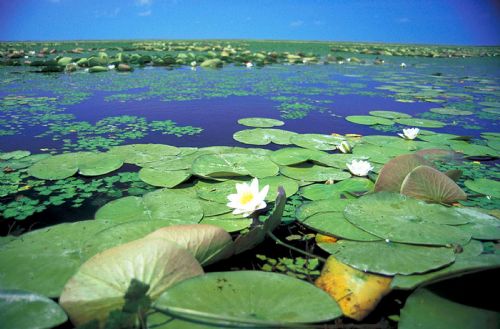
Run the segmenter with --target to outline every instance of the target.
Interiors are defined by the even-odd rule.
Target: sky
[[[500,45],[500,0],[0,0],[0,41],[27,40],[89,40],[112,39],[248,39],[341,41],[471,45]]]

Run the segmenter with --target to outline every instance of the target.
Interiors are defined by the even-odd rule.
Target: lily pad
[[[236,153],[224,153],[222,154],[208,154],[198,157],[193,163],[192,168],[192,172],[197,175],[204,177],[208,176],[213,177],[244,176],[248,175],[259,178],[278,175],[279,167],[275,164],[266,156],[248,154],[244,155]]]
[[[310,200],[318,200],[329,199],[334,198],[346,193],[353,194],[357,194],[364,193],[368,192],[372,190],[374,185],[372,181],[368,179],[359,177],[353,177],[337,182],[334,184],[315,184],[307,186],[302,189],[302,196]]]
[[[343,171],[337,168],[326,167],[317,165],[307,164],[301,164],[294,166],[284,166],[280,168],[280,172],[284,175],[299,181],[310,182],[323,182],[329,180],[338,181],[346,179],[351,177],[351,174],[345,171]]]
[[[337,149],[337,145],[341,143],[345,138],[335,136],[316,134],[299,134],[291,137],[291,142],[296,145],[307,149],[328,151],[329,150],[333,150]]]
[[[82,242],[94,236],[97,232],[115,225],[107,221],[82,221],[74,223],[67,223],[55,225],[48,228],[41,229],[22,235],[22,237],[0,246],[0,264],[16,264],[11,266],[1,266],[0,271],[0,286],[4,289],[19,289],[29,291],[50,297],[58,297],[67,281],[77,270],[83,261],[80,254]]]
[[[470,222],[466,224],[458,226],[459,228],[468,233],[475,239],[484,240],[496,240],[500,239],[500,220],[494,217],[479,211],[472,208],[456,208],[456,212],[460,214]]]
[[[139,178],[146,183],[153,186],[164,187],[172,188],[180,184],[185,181],[191,177],[190,171],[186,170],[165,170],[157,168],[142,168],[139,172]]]
[[[458,329],[473,329],[477,328],[492,329],[496,329],[500,320],[500,314],[496,312],[464,305],[447,299],[427,289],[417,289],[407,300],[404,307],[401,311],[401,316],[398,327],[401,329],[413,329],[422,328],[445,329],[451,328]]]
[[[184,248],[171,241],[157,238],[137,240],[109,249],[93,257],[83,264],[75,275],[67,282],[61,295],[59,302],[68,314],[72,322],[77,327],[97,318],[102,325],[111,311],[121,309],[124,304],[124,297],[132,279],[135,279],[150,286],[147,294],[152,300],[156,300],[166,289],[176,283],[191,277],[203,274],[202,268],[193,256]]]
[[[434,269],[440,268],[452,263],[456,259],[452,248],[421,246],[382,241],[370,242],[363,242],[342,240],[335,243],[319,243],[318,245],[323,249],[334,256],[338,260],[359,270],[382,274],[386,275],[422,273]]]
[[[428,111],[435,113],[446,115],[459,116],[466,116],[471,115],[474,113],[470,111],[456,109],[452,108],[448,108],[444,107],[445,108],[432,108]]]
[[[383,191],[394,192],[400,192],[401,186],[404,180],[409,173],[419,166],[424,165],[430,165],[430,163],[422,157],[415,154],[404,154],[406,155],[401,155],[391,160],[384,165],[380,171],[379,175],[375,184],[374,189],[377,192]]]
[[[416,168],[409,173],[404,180],[401,186],[401,193],[419,199],[440,203],[451,203],[460,200],[466,200],[467,198],[465,193],[453,180],[443,173],[429,166],[421,165]]]
[[[271,143],[282,145],[287,145],[291,144],[290,138],[298,133],[279,129],[274,129],[256,128],[252,129],[243,130],[236,132],[233,136],[234,139],[240,142],[245,144],[258,145],[267,145]]]
[[[252,218],[245,218],[240,215],[226,214],[214,216],[208,217],[204,217],[200,223],[205,224],[216,226],[221,228],[230,233],[239,232],[250,227],[253,221]]]
[[[145,194],[142,198],[133,196],[126,197],[111,201],[99,209],[96,213],[95,219],[106,219],[123,222],[133,220],[147,220],[151,219],[156,220],[176,220],[180,223],[196,223],[200,221],[203,216],[203,209],[201,205],[195,197],[187,195],[180,190],[176,189],[162,189]]]
[[[214,272],[184,281],[167,290],[155,303],[155,307],[174,311],[191,310],[226,319],[230,322],[247,322],[257,325],[276,325],[288,323],[305,323],[331,320],[342,315],[337,303],[325,292],[304,281],[281,274],[256,271],[236,271],[232,272]],[[197,296],[197,298],[186,298],[186,296]]]
[[[117,146],[110,149],[109,153],[117,156],[126,163],[137,164],[143,164],[145,163],[159,161],[166,157],[177,155],[181,152],[179,148],[173,146],[160,144],[131,144],[129,145]]]
[[[268,118],[253,117],[251,118],[243,118],[238,120],[238,123],[242,125],[247,126],[261,128],[267,128],[284,125],[284,122],[280,120]]]
[[[458,225],[467,223],[469,220],[454,210],[437,204],[431,204],[398,194],[385,192],[380,192],[366,195],[348,204],[344,211],[345,218],[358,227],[372,234],[387,240],[397,242],[430,245],[466,244],[471,238],[469,234],[456,227],[444,224]]]
[[[408,114],[400,112],[392,111],[377,110],[375,111],[371,111],[368,113],[372,116],[375,116],[390,119],[405,118],[409,118],[412,116]]]
[[[316,160],[327,154],[321,151],[301,148],[297,148],[287,147],[288,148],[283,148],[273,152],[270,156],[272,161],[279,165],[284,165],[288,166],[290,165],[294,165],[305,162],[309,160]]]
[[[31,292],[19,290],[0,290],[0,314],[2,314],[2,328],[29,329],[42,329],[55,327],[67,321],[67,316],[60,306],[52,300],[46,297]]]
[[[485,254],[469,257],[460,257],[461,254],[457,254],[455,262],[449,266],[442,269],[421,274],[409,275],[396,275],[392,283],[392,287],[396,289],[414,289],[421,285],[425,285],[463,275],[477,272],[496,268],[500,268],[500,255],[492,254]]]
[[[351,122],[358,124],[367,125],[378,125],[376,124],[385,125],[394,125],[394,121],[383,117],[377,116],[355,115],[351,115],[344,118],[348,121]]]
[[[159,238],[169,240],[178,244],[186,249],[199,261],[202,266],[208,265],[229,257],[234,253],[234,247],[232,238],[225,230],[217,226],[202,224],[192,224],[190,225],[177,225],[161,228],[149,234],[146,238]]]
[[[485,178],[480,178],[473,180],[467,180],[464,182],[465,186],[473,191],[484,195],[491,196],[496,198],[500,198],[500,182],[493,180]]]
[[[395,120],[396,122],[397,123],[408,126],[418,127],[431,128],[441,128],[447,125],[444,123],[440,121],[428,119],[414,118],[400,118]]]
[[[377,241],[382,239],[364,231],[352,224],[344,218],[343,214],[344,208],[352,201],[344,199],[331,199],[329,200],[321,200],[302,205],[297,211],[297,219],[303,223],[306,226],[320,233],[351,240],[362,241]]]

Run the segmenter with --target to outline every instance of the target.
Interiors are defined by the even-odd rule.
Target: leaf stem
[[[295,247],[284,242],[277,237],[270,231],[268,231],[267,234],[270,237],[278,244],[285,247],[312,258],[316,258],[320,261],[324,263],[326,263],[326,259],[322,257],[313,254]]]

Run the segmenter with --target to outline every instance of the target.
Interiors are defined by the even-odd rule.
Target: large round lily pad
[[[485,195],[491,196],[496,198],[500,198],[500,182],[494,180],[483,178],[479,178],[474,180],[466,180],[464,184],[468,188],[475,192]]]
[[[370,111],[369,113],[370,115],[380,117],[390,119],[405,118],[409,118],[412,116],[408,114],[400,112],[392,111],[378,110],[374,110],[376,111]]]
[[[469,306],[455,302],[439,295],[427,289],[417,289],[407,300],[404,307],[401,311],[401,317],[399,323],[398,328],[403,329],[418,329],[422,328],[445,329],[453,328],[456,329],[473,329],[477,328],[488,329],[497,329],[500,321],[500,313],[492,311]]]
[[[150,162],[154,162],[162,160],[165,157],[169,158],[170,156],[177,155],[182,151],[178,148],[173,146],[160,144],[129,144],[131,145],[116,146],[110,149],[109,153],[117,156],[121,159],[126,163],[137,164],[142,164]]]
[[[164,170],[161,168],[142,168],[139,172],[139,178],[146,183],[153,186],[164,187],[172,188],[180,184],[190,178],[191,174],[189,170]]]
[[[396,119],[396,123],[402,124],[403,125],[416,127],[433,128],[441,128],[445,126],[447,124],[440,121],[428,119],[414,118],[398,118],[400,119]]]
[[[146,220],[150,219],[159,220],[176,220],[180,223],[196,223],[200,221],[203,216],[203,208],[196,198],[176,189],[162,189],[145,194],[142,198],[133,196],[126,197],[111,201],[99,209],[96,213],[95,219],[106,219],[123,222],[133,220]]]
[[[102,325],[111,311],[120,309],[124,304],[124,296],[132,280],[135,279],[150,286],[147,295],[153,300],[157,299],[167,288],[178,282],[203,273],[202,268],[189,251],[171,241],[157,238],[136,240],[107,250],[93,257],[83,264],[75,275],[65,285],[59,301],[61,305],[68,314],[73,324],[77,326],[84,324],[96,318]]]
[[[276,126],[280,126],[284,125],[284,122],[280,120],[268,118],[253,117],[251,118],[243,118],[238,120],[238,123],[242,125],[247,126],[261,128],[268,128]]]
[[[387,118],[382,117],[378,116],[355,115],[354,115],[350,116],[347,116],[345,119],[350,122],[357,123],[355,124],[370,125],[378,125],[376,124],[385,125],[393,125],[394,121]]]
[[[342,240],[335,243],[318,243],[320,247],[342,262],[360,270],[383,274],[385,275],[422,273],[427,271],[445,266],[451,263],[455,260],[455,256],[453,248],[421,246],[382,241],[368,242]]]
[[[470,222],[466,224],[458,226],[462,230],[470,234],[473,238],[481,240],[500,240],[500,221],[496,218],[487,214],[481,212],[472,208],[456,208],[456,212],[460,214]]]
[[[458,225],[467,223],[469,220],[454,210],[437,204],[429,204],[400,194],[385,192],[380,192],[363,196],[346,206],[344,213],[345,218],[358,227],[372,234],[388,240],[397,242],[430,245],[466,244],[472,238],[469,234],[456,227],[444,224]]]
[[[94,236],[97,232],[115,225],[107,221],[79,221],[81,222],[60,224],[28,233],[19,238],[0,246],[0,264],[11,264],[0,268],[0,286],[4,289],[18,289],[30,291],[50,297],[58,297],[65,283],[76,271],[83,261],[80,254],[82,242]]]
[[[123,164],[123,161],[115,155],[108,153],[76,152],[78,153],[72,153],[62,154],[46,158],[39,161],[32,165],[28,170],[29,174],[37,178],[51,180],[63,179],[71,176],[78,172],[82,175],[89,176],[96,176],[105,174],[120,168]]]
[[[365,193],[373,189],[373,182],[366,178],[356,177],[353,177],[337,182],[334,184],[315,184],[307,186],[302,189],[302,196],[310,200],[320,200],[334,198],[338,197],[344,194],[358,194]]]
[[[192,310],[237,321],[249,322],[259,325],[301,322],[301,323],[325,321],[340,317],[342,313],[337,304],[327,293],[307,282],[281,274],[256,271],[235,271],[233,272],[218,272],[210,273],[184,281],[167,290],[156,302],[155,306],[159,308],[184,309]],[[186,296],[196,296],[196,298],[186,298]]]
[[[46,297],[31,292],[19,290],[0,290],[0,302],[1,328],[24,329],[46,329],[55,327],[63,323],[67,320],[67,316],[60,306],[52,300]]]
[[[286,147],[273,152],[270,157],[272,161],[279,165],[284,165],[288,166],[290,165],[294,165],[311,160],[316,160],[327,154],[326,153],[318,150],[314,150],[301,148],[291,147]]]
[[[172,241],[185,248],[199,261],[201,265],[209,265],[222,259],[230,257],[234,251],[233,241],[230,235],[223,229],[217,226],[204,224],[192,224],[190,225],[177,225],[161,228],[149,234],[146,238],[159,238]]]
[[[428,111],[435,113],[441,114],[443,115],[462,116],[466,116],[471,115],[474,113],[470,111],[469,111],[443,107],[444,108],[432,108]]]
[[[306,226],[320,233],[351,240],[362,241],[377,241],[382,239],[364,231],[352,224],[344,218],[343,213],[344,208],[352,201],[345,199],[330,199],[328,200],[321,200],[302,205],[297,211],[297,219],[303,223]]]
[[[450,203],[467,199],[467,197],[465,193],[453,180],[443,173],[429,166],[421,165],[416,168],[409,173],[404,180],[401,186],[401,193],[413,197],[424,200],[440,203]]]
[[[268,157],[255,154],[224,153],[222,154],[208,154],[200,156],[193,162],[192,169],[193,173],[204,177],[208,176],[212,177],[243,176],[248,175],[259,178],[276,175],[279,170],[278,166],[271,161]]]
[[[401,186],[405,178],[412,170],[421,165],[430,165],[430,163],[422,157],[415,154],[404,154],[406,155],[401,155],[391,160],[384,165],[380,171],[379,175],[375,184],[374,190],[377,192],[381,191],[396,192],[400,192]]]
[[[281,173],[284,175],[299,181],[312,182],[323,182],[329,180],[338,181],[346,179],[352,176],[351,174],[345,171],[343,171],[337,168],[326,167],[317,165],[307,164],[301,164],[296,166],[284,166],[280,168]]]
[[[315,150],[321,150],[325,151],[330,150],[335,150],[340,143],[345,139],[343,138],[334,136],[318,134],[300,134],[292,137],[291,142],[296,145],[305,148]]]
[[[266,145],[270,143],[273,143],[281,145],[287,145],[291,144],[290,138],[298,133],[279,129],[274,129],[256,128],[252,129],[243,130],[236,132],[233,136],[234,139],[240,142],[245,144],[258,145]]]

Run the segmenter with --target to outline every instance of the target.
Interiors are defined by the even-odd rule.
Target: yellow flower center
[[[243,205],[245,205],[253,199],[254,195],[250,192],[245,192],[241,195],[240,199],[240,203]]]

